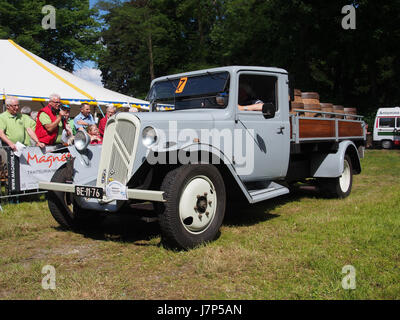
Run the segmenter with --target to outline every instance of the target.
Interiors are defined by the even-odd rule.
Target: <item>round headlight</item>
[[[144,129],[142,133],[142,141],[144,145],[144,146],[149,147],[157,142],[158,139],[157,134],[154,128],[149,126]]]
[[[79,130],[75,136],[74,139],[74,144],[76,148],[78,151],[82,151],[86,149],[90,141],[90,136],[84,131]]]

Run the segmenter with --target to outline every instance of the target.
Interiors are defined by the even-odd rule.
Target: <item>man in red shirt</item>
[[[60,96],[57,94],[52,94],[49,99],[49,104],[45,107],[40,110],[37,117],[35,133],[39,139],[39,141],[47,145],[54,145],[62,142],[61,140],[62,132],[65,127],[65,117],[68,111],[60,109],[61,102],[60,101]]]
[[[105,127],[108,120],[108,119],[116,113],[116,108],[111,104],[110,103],[107,107],[106,111],[106,115],[100,120],[98,128],[101,136],[103,139]]]

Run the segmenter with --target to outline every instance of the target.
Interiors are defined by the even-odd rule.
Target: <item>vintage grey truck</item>
[[[97,214],[113,214],[135,202],[152,202],[160,225],[162,242],[171,247],[188,249],[217,238],[227,208],[241,200],[252,204],[289,193],[294,182],[314,181],[325,194],[342,199],[351,193],[353,175],[361,172],[360,158],[363,154],[366,136],[365,124],[359,116],[348,118],[327,112],[305,117],[300,110],[290,110],[293,90],[289,82],[288,72],[278,68],[239,66],[229,66],[161,77],[152,81],[147,99],[150,103],[150,112],[118,113],[108,120],[102,146],[89,146],[89,137],[82,131],[75,136],[74,146],[69,147],[70,157],[68,162],[56,172],[50,182],[40,182],[40,189],[49,190],[48,203],[51,213],[60,225],[66,228],[74,228],[80,218]]]

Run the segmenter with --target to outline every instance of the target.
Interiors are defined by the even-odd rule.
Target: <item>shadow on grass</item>
[[[123,242],[129,242],[139,246],[160,246],[161,242],[156,243],[149,241],[155,238],[160,237],[161,233],[154,209],[151,203],[131,205],[131,208],[120,213],[111,214],[107,214],[94,220],[92,218],[73,231],[95,240]],[[296,190],[294,193],[254,204],[244,203],[240,203],[228,204],[224,220],[223,225],[238,227],[243,226],[250,226],[279,217],[279,215],[271,213],[275,208],[286,204],[286,203],[298,200],[303,197],[316,196],[315,192],[311,190]],[[60,231],[66,231],[60,227],[55,228]]]
[[[157,221],[154,221],[155,213],[154,213],[152,204],[138,204],[133,206],[129,211],[127,210],[117,213],[111,213],[96,217],[82,223],[74,231],[88,238],[99,240],[134,243],[135,245],[142,246],[160,245],[161,244],[145,243],[152,239],[160,236],[160,229]],[[67,231],[60,227],[55,227],[59,231]]]
[[[249,226],[279,217],[279,215],[271,213],[276,208],[291,202],[299,200],[304,197],[309,198],[321,198],[322,196],[316,188],[312,186],[304,186],[300,187],[297,187],[292,190],[290,194],[285,195],[253,204],[251,204],[244,202],[228,204],[223,225],[229,226]]]

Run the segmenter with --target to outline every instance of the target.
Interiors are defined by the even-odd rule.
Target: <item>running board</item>
[[[289,193],[289,189],[281,185],[274,182],[271,182],[268,186],[267,188],[256,190],[249,190],[248,192],[251,198],[250,203],[254,203],[262,201],[283,195]]]

